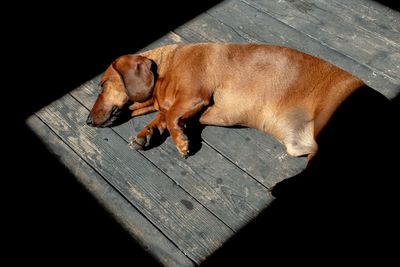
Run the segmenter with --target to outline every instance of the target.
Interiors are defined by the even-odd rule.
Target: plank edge
[[[35,115],[32,115],[25,120],[26,124],[41,141],[46,140],[45,145],[50,152],[56,155],[62,164],[69,169],[78,181],[89,192],[93,195],[96,199],[128,233],[131,237],[139,243],[143,249],[149,253],[152,257],[165,266],[194,266],[194,263],[185,255],[166,237],[162,233],[162,232],[151,223],[124,198],[89,165],[54,133],[50,128]],[[157,241],[152,239],[149,234],[153,236],[157,237]],[[96,179],[92,178],[96,175]]]

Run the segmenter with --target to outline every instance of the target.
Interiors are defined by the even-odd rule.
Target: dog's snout
[[[93,120],[91,114],[89,114],[86,121],[87,125],[91,126],[95,126],[93,124]]]

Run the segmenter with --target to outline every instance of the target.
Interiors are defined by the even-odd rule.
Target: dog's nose
[[[91,115],[92,114],[89,114],[86,121],[87,125],[92,126],[93,126],[93,121]]]

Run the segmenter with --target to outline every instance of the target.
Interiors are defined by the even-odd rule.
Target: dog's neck
[[[167,61],[167,62],[171,61],[169,59],[173,54],[173,53],[179,45],[175,44],[171,44],[173,45],[168,45],[164,46],[141,53],[140,55],[144,56],[152,60],[157,66],[157,73],[159,77],[163,77],[165,72],[166,72],[165,66],[168,66],[168,64],[163,64],[163,62]]]

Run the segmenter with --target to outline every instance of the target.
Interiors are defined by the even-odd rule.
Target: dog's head
[[[155,79],[152,68],[153,62],[149,59],[140,55],[126,55],[120,57],[109,66],[102,77],[100,84],[102,88],[100,93],[87,119],[87,124],[96,127],[110,127],[116,124],[117,119],[119,119],[125,109],[133,102],[142,102],[148,100],[152,95]]]

